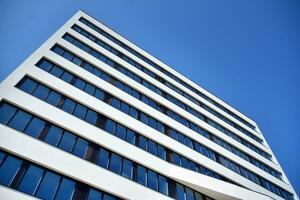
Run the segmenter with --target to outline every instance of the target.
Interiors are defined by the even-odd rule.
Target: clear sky
[[[195,1],[121,0],[94,1],[64,0],[34,1],[0,0],[0,82],[10,73],[76,12],[81,8],[136,44],[171,66],[175,69],[256,121],[288,176],[298,194],[300,193],[300,103],[300,1],[294,0],[226,0]]]

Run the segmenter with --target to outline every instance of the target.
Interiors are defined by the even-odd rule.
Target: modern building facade
[[[122,199],[151,200],[164,199],[196,200],[263,199],[299,199],[255,122],[239,112],[168,66],[141,49],[84,12],[79,11],[11,74],[0,84],[0,199],[72,199],[77,200]]]

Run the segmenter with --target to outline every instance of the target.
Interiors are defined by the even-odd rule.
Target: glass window
[[[102,167],[106,168],[108,167],[109,159],[109,152],[106,150],[102,148],[101,147],[98,157],[97,164],[101,166]]]
[[[185,136],[182,134],[178,134],[178,141],[183,144],[185,144]]]
[[[38,85],[38,86],[34,92],[33,94],[34,96],[44,100],[48,95],[49,91],[50,90],[46,87],[42,85]]]
[[[148,187],[152,189],[157,191],[158,187],[158,184],[157,173],[151,170],[148,170]]]
[[[186,187],[185,190],[186,188],[186,200],[195,200],[194,194],[192,190]]]
[[[37,189],[37,185],[38,185],[42,177],[44,170],[39,167],[32,165],[31,165],[26,172],[21,181],[18,187],[19,190],[26,193],[33,195],[36,189]]]
[[[78,156],[82,158],[84,158],[88,145],[88,142],[87,141],[80,138],[78,138],[73,151],[73,154]]]
[[[87,83],[84,90],[89,94],[92,95],[94,94],[95,88],[94,86],[88,83]]]
[[[107,118],[102,115],[97,113],[97,119],[95,125],[96,126],[102,129],[103,129],[105,122],[106,124],[106,120]]]
[[[74,56],[72,60],[73,63],[79,66],[82,64],[83,60],[77,57],[76,57],[73,55]]]
[[[95,97],[101,100],[103,100],[105,95],[104,96],[105,93],[101,90],[100,89],[96,89],[96,91],[94,95]]]
[[[185,195],[184,188],[181,184],[177,183],[176,184],[176,199],[179,200],[185,200]]]
[[[113,121],[109,119],[108,119],[106,123],[105,130],[110,133],[115,134],[116,127],[116,123]]]
[[[43,129],[45,125],[45,121],[38,118],[34,117],[31,121],[27,127],[25,131],[25,133],[34,137],[38,137],[41,132]]]
[[[65,131],[61,140],[59,144],[59,148],[60,148],[68,152],[71,152],[75,143],[76,137],[76,136],[66,131]]]
[[[57,189],[59,184],[60,176],[51,172],[47,171],[40,185],[36,194],[36,196],[42,199],[48,200],[52,200]]]
[[[116,200],[116,198],[108,194],[104,194],[103,199],[104,200]]]
[[[60,47],[56,45],[51,49],[51,50],[60,55],[62,55],[64,52],[64,50]]]
[[[85,85],[85,81],[81,80],[83,79],[77,78],[75,82],[74,86],[82,90],[83,90],[83,89]]]
[[[148,150],[151,154],[156,155],[157,155],[157,147],[156,143],[150,140],[148,140]]]
[[[159,192],[164,194],[167,195],[168,195],[168,182],[166,178],[166,177],[160,175],[158,176],[159,186],[159,190],[158,190]]]
[[[60,77],[62,75],[63,71],[62,69],[56,66],[53,66],[53,67],[50,71],[51,74],[57,77]]]
[[[112,98],[111,105],[115,108],[119,109],[120,107],[120,100],[119,100],[116,98]]]
[[[8,156],[1,166],[0,171],[1,176],[0,177],[0,183],[1,185],[10,186],[10,185],[15,177],[21,166],[22,162],[21,160],[14,158],[10,156]]]
[[[147,118],[149,119],[148,124],[149,126],[155,129],[156,129],[156,123],[157,121],[153,118],[151,117]]]
[[[129,114],[129,105],[123,102],[121,104],[121,111],[127,114]]]
[[[96,190],[91,188],[89,192],[88,199],[89,200],[98,200],[102,199],[102,192]]]
[[[158,144],[157,147],[158,145],[157,151],[158,149],[158,154],[157,154],[161,159],[166,160],[166,149],[162,146]]]
[[[173,163],[177,165],[181,166],[180,159],[180,157],[177,153],[173,152]]]
[[[122,172],[122,176],[126,177],[130,179],[132,178],[132,170],[133,166],[132,162],[126,159],[123,159]]]
[[[49,130],[45,138],[45,142],[46,142],[52,145],[56,146],[58,143],[61,137],[63,131],[62,129],[52,125]]]
[[[138,146],[146,151],[147,151],[147,139],[144,137],[140,135],[139,136],[139,141]]]
[[[8,125],[11,127],[12,127],[20,131],[23,131],[26,126],[30,120],[32,116],[29,114],[23,111],[19,110],[13,118],[9,123]]]
[[[64,58],[70,61],[72,60],[73,56],[70,52],[66,51],[65,52],[63,55]]]
[[[61,79],[69,83],[70,83],[73,78],[73,75],[66,71],[65,70],[61,78]]]
[[[86,117],[86,119],[85,120],[91,124],[93,124],[93,126],[96,122],[97,118],[97,113],[91,110],[88,110]]]
[[[1,164],[5,157],[5,154],[4,153],[0,151],[0,167],[1,165]]]
[[[84,69],[85,69],[90,72],[92,72],[94,67],[90,64],[89,63],[85,63],[84,65]]]
[[[177,141],[178,141],[178,133],[173,129],[169,129],[168,132],[169,136]]]
[[[140,113],[140,118],[142,119],[140,119],[143,123],[148,124],[148,116],[143,113]]]
[[[121,171],[122,159],[120,156],[113,153],[112,153],[110,161],[110,165],[109,169],[114,172],[118,174],[120,174]]]
[[[132,117],[136,119],[138,118],[138,110],[132,107],[130,109],[130,113],[129,113],[131,117]]]
[[[72,197],[75,186],[75,182],[67,178],[63,178],[60,185],[56,195],[55,198],[55,200],[70,200]]]
[[[51,69],[52,65],[52,63],[44,59],[40,60],[37,64],[38,67],[46,71],[49,71]]]
[[[33,80],[26,77],[26,78],[21,81],[21,85],[18,87],[22,90],[26,92],[31,94],[37,86],[37,85],[36,81],[33,81]]]
[[[94,163],[95,163],[96,160],[98,155],[99,149],[99,147],[93,143],[89,143],[88,147],[86,152],[85,159],[90,161]]]
[[[51,104],[55,106],[57,105],[61,98],[61,95],[58,93],[54,91],[51,91],[46,101]]]
[[[205,168],[201,166],[200,165],[198,171],[202,174],[206,175],[207,173],[207,172],[206,168]]]
[[[4,124],[7,124],[12,117],[15,113],[17,109],[13,106],[10,105],[6,103],[2,103],[1,105],[0,103],[0,122]]]
[[[62,107],[63,110],[69,113],[72,113],[74,109],[76,103],[72,100],[68,98],[64,101],[64,103]]]
[[[126,128],[123,126],[119,124],[117,126],[116,132],[116,136],[122,139],[123,140],[125,140],[126,132]]]
[[[197,192],[195,192],[195,200],[203,200],[203,198],[201,194]],[[208,200],[208,199],[207,198],[207,200]]]
[[[77,104],[75,109],[73,113],[73,115],[74,115],[81,119],[84,119],[87,111],[87,108],[84,106],[80,104]]]
[[[146,186],[146,169],[143,167],[139,165],[137,167],[137,182],[141,184]]]
[[[157,125],[156,129],[161,132],[164,133],[165,132],[164,125],[164,124],[158,121],[157,120],[157,124],[155,125]]]
[[[136,141],[135,137],[136,137],[134,132],[131,130],[127,129],[126,141],[134,145],[135,145],[135,139]]]
[[[75,187],[75,189],[73,195],[72,200],[86,200],[88,196],[89,189],[87,185],[81,183],[77,183]]]

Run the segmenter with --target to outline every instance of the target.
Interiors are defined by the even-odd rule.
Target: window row
[[[166,132],[167,126],[158,120],[151,117],[130,105],[91,84],[60,67],[46,59],[41,59],[37,64],[37,66],[46,71],[74,86],[99,99],[112,106],[136,119],[165,134]],[[239,156],[247,161],[264,170],[272,175],[281,179],[281,174],[270,167],[266,165],[254,158],[249,156],[243,152],[233,146],[229,144],[217,137],[207,132],[199,127],[195,125],[192,129],[198,133],[204,136]],[[183,118],[179,118],[180,116],[163,107],[162,109],[167,112],[166,114],[177,121],[188,123],[188,121]],[[150,99],[143,95],[138,92],[136,92],[142,101],[148,104]],[[104,73],[96,73],[103,79],[109,82],[111,79]],[[126,90],[131,95],[131,89],[129,86]],[[113,83],[117,83],[118,81],[114,79]],[[86,69],[85,65],[82,65],[84,69]],[[173,130],[171,128],[167,128],[170,130]],[[122,86],[120,83],[118,86]]]
[[[1,123],[13,128],[47,143],[72,154],[95,164],[99,166],[136,182],[170,197],[176,198],[176,189],[174,190],[176,182],[145,167],[123,157],[109,150],[78,136],[55,125],[7,103],[2,101],[1,106]],[[110,121],[107,125],[110,130],[112,121]],[[199,194],[193,190],[193,194]],[[1,174],[1,167],[0,169],[0,176]],[[195,198],[190,199],[195,200]]]
[[[163,91],[147,81],[146,81],[140,77],[132,73],[132,72],[121,66],[112,60],[89,47],[73,37],[67,34],[65,35],[64,36],[64,40],[65,39],[88,53],[94,56],[103,62],[111,66],[122,73],[134,80],[165,98],[194,115],[203,120],[204,116],[175,98],[167,94]],[[271,155],[265,152],[249,142],[233,133],[227,129],[222,128],[218,129],[227,135],[231,137],[237,141],[243,144],[246,143],[249,148],[265,157],[270,160],[271,160]],[[63,49],[56,45],[52,49],[52,50],[60,55],[65,52],[64,51]],[[65,54],[67,55],[63,55],[66,59],[70,60],[72,59],[70,54],[69,52]],[[211,120],[209,120],[215,124],[217,123]],[[221,127],[220,124],[219,126],[215,126],[216,128]]]
[[[255,130],[255,127],[251,124],[242,118],[237,115],[218,103],[207,96],[198,90],[191,86],[174,75],[158,65],[150,60],[122,42],[117,39],[101,29],[82,17],[78,20],[80,21],[94,30],[102,35],[120,46],[139,58],[155,68],[173,79],[202,97],[222,110],[232,116],[252,129]]]
[[[24,160],[22,159],[0,150],[0,184],[11,188],[45,200],[53,200],[51,199],[60,200],[115,200],[121,199],[105,192],[101,191],[83,183],[74,180],[42,167]]]
[[[177,114],[171,111],[165,107],[157,103],[153,100],[139,92],[129,86],[114,78],[101,70],[84,61],[80,58],[69,52],[61,48],[62,47],[55,46],[53,51],[61,53],[59,54],[100,78],[115,86],[134,97],[142,101],[150,106],[167,115],[180,123],[187,126],[194,131],[204,136],[213,141],[215,141],[211,139],[215,136],[189,121]],[[227,149],[235,154],[248,161],[250,161],[260,168],[264,170],[274,176],[282,180],[281,174],[257,160],[231,145],[222,140],[222,142],[226,144]],[[66,71],[63,75],[63,70],[44,59],[43,59],[36,65],[43,69],[58,77],[60,77],[64,80],[78,87],[78,84],[71,80],[70,75],[67,75],[68,79],[66,80],[66,74],[71,74]],[[117,101],[112,101],[113,106],[119,108],[121,105],[121,110],[135,118],[139,117],[136,109],[132,107],[129,110],[129,106],[116,100]],[[155,122],[153,118],[143,120],[150,123],[152,127],[164,133],[164,126],[160,121]],[[249,147],[251,143],[244,142],[240,140],[245,146]],[[78,88],[83,89],[83,85]],[[256,147],[257,153],[264,151],[258,151]],[[205,119],[207,122],[208,120],[206,117]],[[141,115],[142,118],[145,115]],[[221,140],[219,137],[218,140]],[[82,83],[82,81],[79,82]]]
[[[67,97],[62,95],[47,87],[27,77],[23,78],[17,85],[17,87],[24,91],[29,93],[38,98],[44,101],[48,102],[57,107],[77,117],[76,111],[77,107],[80,110],[84,110],[84,117],[78,117],[102,129],[104,129],[108,132],[111,132],[110,128],[114,126],[106,125],[111,120],[107,120],[107,118],[100,114],[82,105]],[[170,132],[167,128],[167,135],[190,148],[195,150],[200,153],[212,159],[221,164],[222,164],[219,159],[220,155],[217,153],[210,150],[197,142],[178,132],[174,131]],[[50,97],[53,92],[59,95],[58,102],[54,103],[49,102]],[[247,169],[243,169],[248,171],[248,173],[252,173],[259,180],[258,185],[264,186],[260,180],[267,181]],[[38,95],[42,92],[38,92],[39,90],[46,91],[47,95],[46,95],[42,98]],[[240,172],[242,171],[240,170],[234,172],[238,173],[252,181],[254,181]],[[279,190],[286,191],[280,188],[279,187]],[[238,167],[243,168],[237,164],[236,164]],[[223,164],[226,167],[230,169],[229,167]],[[273,185],[277,188],[278,186]],[[203,148],[205,149],[203,152]],[[233,161],[229,161],[233,163]],[[208,153],[205,152],[208,151]]]
[[[222,118],[222,120],[239,130],[250,137],[259,142],[262,143],[262,140],[255,136],[245,129],[234,123],[209,107],[204,105],[204,104],[194,98],[176,87],[162,78],[152,72],[133,60],[122,53],[96,37],[83,29],[76,25],[75,25],[71,27],[73,29],[89,39],[106,49],[119,57],[135,67],[152,77],[178,93],[200,106],[219,118],[223,117]]]
[[[174,156],[176,153],[169,149],[149,139],[106,117],[89,109],[84,106],[73,101],[65,97],[54,91],[49,92],[46,86],[40,87],[36,82],[31,79],[25,78],[20,85],[20,89],[31,93],[37,97],[42,99],[55,106],[59,107],[65,111],[70,113],[79,118],[84,120],[89,123],[96,126],[117,137],[146,151],[164,160],[182,167],[222,180],[227,180],[223,177],[203,167],[186,158],[182,158],[182,160],[187,160],[188,164],[186,166],[183,162],[178,162],[177,157],[180,161],[182,156],[178,155]],[[12,115],[15,113],[15,109],[10,109],[3,105],[2,111],[5,113],[0,119],[1,123],[5,124],[20,131],[24,130],[31,118],[31,115],[24,116],[22,113],[16,115],[14,120],[11,120]],[[98,89],[94,92],[102,95],[95,96],[98,98],[105,99],[106,93]],[[45,123],[40,123],[39,125],[35,124],[28,127],[40,127],[39,130],[42,130]],[[35,138],[40,132],[34,134],[32,133],[28,133]],[[213,155],[213,151],[207,150],[204,152],[212,152],[206,155]],[[51,141],[51,144],[58,144],[57,141]],[[18,122],[21,118],[25,119],[22,122]],[[36,124],[36,119],[31,122]],[[87,89],[87,83],[83,88]],[[47,95],[38,95],[44,93],[42,94],[50,93]],[[114,102],[114,100],[109,100],[110,102]],[[203,145],[203,149],[207,149]],[[199,168],[204,168],[203,171]]]

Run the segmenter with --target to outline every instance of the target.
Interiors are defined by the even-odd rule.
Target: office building
[[[75,200],[118,199],[154,200],[173,199],[187,200],[272,199],[281,199],[294,200],[299,199],[255,122],[160,61],[84,12],[80,10],[0,84],[0,199],[71,199]]]

